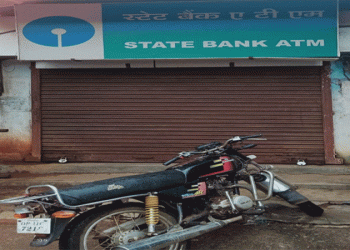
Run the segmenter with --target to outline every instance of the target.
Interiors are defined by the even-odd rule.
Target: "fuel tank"
[[[199,179],[224,173],[230,172],[234,173],[235,168],[233,163],[228,156],[224,156],[220,157],[211,158],[205,158],[197,160],[191,162],[175,168],[177,170],[182,172],[185,174],[187,182],[195,181]]]

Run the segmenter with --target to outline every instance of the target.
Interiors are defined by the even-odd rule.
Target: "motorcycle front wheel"
[[[69,235],[60,238],[59,249],[64,250],[101,250],[103,249],[108,250],[117,247],[121,247],[134,241],[141,240],[147,237],[148,227],[145,218],[145,209],[142,207],[136,207],[114,208],[110,208],[101,212],[94,214],[76,225],[70,230]],[[174,217],[160,210],[159,218],[159,222],[156,226],[156,233],[165,233],[169,228],[177,223]],[[184,241],[163,249],[170,250],[186,250],[186,244]]]

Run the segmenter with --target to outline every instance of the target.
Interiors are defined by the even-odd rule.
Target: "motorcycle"
[[[254,161],[255,155],[242,155],[241,150],[252,148],[257,144],[243,144],[247,140],[255,140],[262,135],[236,136],[223,143],[215,142],[199,146],[194,151],[182,152],[172,159],[163,164],[167,166],[181,159],[190,158],[186,163],[174,165],[163,171],[139,175],[108,179],[84,184],[58,190],[54,185],[31,186],[26,189],[25,196],[12,198],[0,201],[0,204],[15,204],[15,215],[18,233],[31,233],[35,235],[30,245],[36,247],[45,246],[59,239],[59,249],[76,250],[106,249],[122,250],[161,249],[182,250],[186,249],[188,240],[198,236],[221,228],[230,223],[253,220],[264,213],[266,208],[264,202],[274,196],[278,196],[312,216],[321,216],[324,210],[296,191],[294,187],[274,174],[269,167],[260,165]],[[265,194],[257,192],[261,189]]]

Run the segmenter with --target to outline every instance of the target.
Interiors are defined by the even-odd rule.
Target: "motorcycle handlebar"
[[[230,139],[226,141],[223,145],[219,146],[219,144],[215,143],[218,145],[214,148],[208,149],[206,150],[205,146],[203,149],[205,150],[201,151],[183,152],[178,156],[177,156],[170,160],[162,164],[165,166],[169,165],[172,163],[173,163],[182,158],[187,157],[194,154],[198,154],[212,152],[218,149],[222,149],[226,147],[228,144],[232,143],[246,140],[252,138],[257,138],[263,136],[260,134],[255,134],[257,135],[245,136],[237,136]],[[255,144],[250,144],[240,148],[240,150],[249,148],[254,147],[257,145]]]
[[[226,147],[228,144],[237,142],[247,140],[247,139],[260,137],[263,135],[259,134],[255,134],[257,135],[245,136],[237,136],[230,139],[226,141],[222,147]]]
[[[245,136],[240,136],[240,139],[243,140],[249,139],[252,138],[257,138],[263,136],[260,134],[255,134],[257,135]]]

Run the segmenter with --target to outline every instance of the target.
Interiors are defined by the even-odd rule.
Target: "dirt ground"
[[[326,249],[343,250],[350,249],[350,228],[347,226],[318,226],[294,224],[288,224],[276,222],[267,222],[262,224],[246,226],[238,224],[233,224],[216,231],[191,240],[190,245],[190,250],[270,250],[283,249],[294,250],[315,249],[319,250]],[[28,247],[33,236],[27,235],[16,234],[16,226],[14,222],[4,222],[0,224],[0,250],[33,250],[38,248]],[[43,250],[57,250],[59,245],[55,242],[47,247],[39,248]]]
[[[222,229],[195,239],[191,241],[191,250],[207,250],[211,249],[222,250],[241,250],[245,249],[254,250],[286,249],[291,250],[318,249],[337,249],[341,250],[350,249],[350,228],[346,227],[325,227],[305,225],[286,224],[275,222],[271,222],[262,225],[252,226],[230,225]]]

